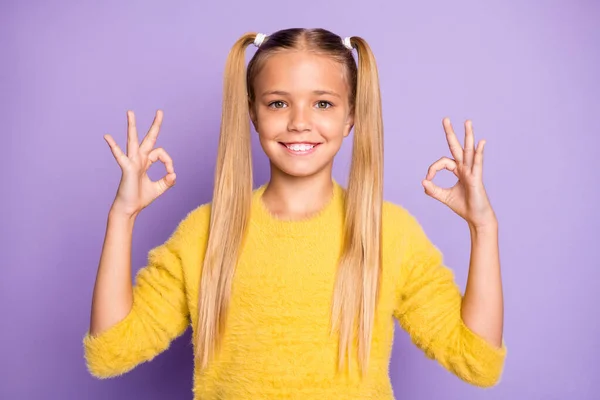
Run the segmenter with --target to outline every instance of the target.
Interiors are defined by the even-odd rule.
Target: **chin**
[[[321,168],[313,166],[311,167],[308,166],[304,167],[289,165],[283,165],[276,163],[272,163],[272,168],[273,168],[279,171],[283,174],[291,177],[300,178],[304,178],[313,176],[318,174],[323,171],[326,167],[321,167]]]

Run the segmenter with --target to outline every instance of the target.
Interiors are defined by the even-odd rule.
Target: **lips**
[[[320,143],[310,142],[305,142],[297,143],[299,142],[290,143],[286,143],[280,142],[280,144],[286,148],[291,154],[300,155],[310,154],[310,153],[314,152],[316,148],[320,145]]]

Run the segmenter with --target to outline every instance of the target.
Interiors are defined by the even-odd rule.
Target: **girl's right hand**
[[[175,184],[175,174],[172,160],[165,150],[161,148],[153,148],[157,140],[163,116],[162,110],[157,110],[153,123],[143,141],[139,145],[134,112],[127,111],[128,125],[127,154],[123,153],[112,137],[107,134],[103,136],[109,145],[114,156],[122,171],[122,175],[120,183],[111,211],[130,217],[135,217],[158,197]],[[157,181],[151,181],[147,173],[148,168],[159,159],[165,166],[167,173],[163,178]]]

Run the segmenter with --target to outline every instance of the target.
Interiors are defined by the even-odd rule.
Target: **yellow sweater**
[[[343,216],[345,190],[334,180],[334,195],[328,205],[316,216],[302,221],[283,221],[270,215],[261,199],[265,185],[254,191],[251,219],[247,240],[236,270],[226,329],[221,350],[206,370],[202,371],[196,366],[194,376],[194,399],[277,399],[290,398],[313,399],[394,399],[388,369],[394,333],[394,317],[410,335],[413,341],[425,354],[462,379],[477,386],[491,386],[498,382],[503,369],[506,347],[496,348],[468,329],[460,317],[461,293],[455,283],[451,270],[444,266],[440,252],[428,239],[417,221],[402,207],[385,201],[383,213],[383,268],[381,295],[375,322],[371,357],[367,377],[360,381],[356,357],[352,358],[349,373],[336,374],[337,339],[329,334],[331,301],[337,263],[342,242]],[[193,210],[180,224],[166,243],[151,250],[148,256],[148,265],[137,272],[132,311],[122,321],[96,336],[85,335],[83,341],[87,366],[93,376],[105,378],[125,373],[141,363],[152,359],[167,348],[172,340],[184,333],[189,325],[196,331],[199,280],[208,231],[210,203]]]

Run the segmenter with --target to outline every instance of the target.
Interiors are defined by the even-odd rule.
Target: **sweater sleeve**
[[[133,289],[133,303],[129,314],[110,328],[93,336],[88,331],[83,339],[84,353],[88,370],[94,376],[100,378],[108,378],[128,372],[142,362],[149,361],[169,347],[172,340],[184,333],[189,324],[189,312],[187,304],[180,250],[185,240],[184,221],[179,226],[172,236],[163,244],[151,250],[148,255],[148,264],[137,272]]]
[[[443,264],[443,257],[440,251],[432,244],[415,218],[409,214],[403,227],[407,233],[404,237],[405,259],[402,263],[400,284],[397,290],[397,301],[394,313],[400,324],[408,333],[413,341],[429,358],[437,360],[442,366],[463,380],[476,386],[485,387],[493,386],[499,382],[503,370],[506,351],[504,342],[500,348],[491,344],[475,333],[464,324],[461,315],[462,295],[454,279],[453,272]]]

